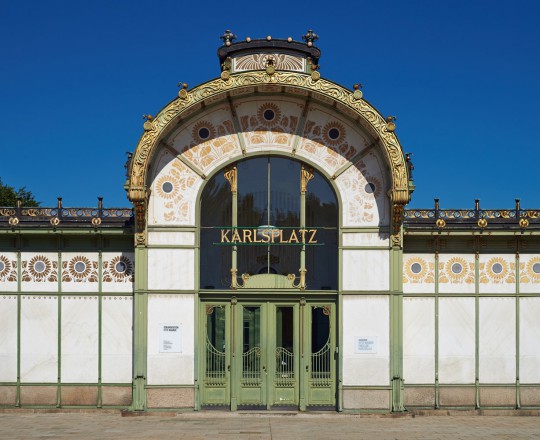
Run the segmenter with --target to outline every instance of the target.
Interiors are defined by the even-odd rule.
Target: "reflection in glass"
[[[245,386],[255,386],[259,385],[261,377],[261,311],[260,307],[243,307],[243,342],[242,365],[242,384]]]
[[[275,382],[276,386],[294,386],[294,334],[293,307],[276,307],[276,354],[275,377]]]
[[[330,385],[331,373],[331,355],[330,332],[330,307],[312,307],[311,344],[311,380],[312,386],[326,387]]]
[[[217,385],[225,383],[226,378],[225,365],[226,361],[225,354],[226,345],[225,324],[225,309],[221,306],[216,306],[206,305],[206,332],[207,336],[206,345],[206,375],[207,383],[211,383]]]

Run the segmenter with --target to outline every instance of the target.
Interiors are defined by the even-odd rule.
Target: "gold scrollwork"
[[[310,180],[314,179],[314,174],[313,169],[302,165],[301,174],[301,192],[304,193],[307,191],[307,186]]]
[[[230,184],[232,194],[237,192],[237,169],[236,165],[231,167],[227,168],[224,173],[224,177],[227,179]]]
[[[482,219],[479,219],[477,223],[480,228],[486,228],[488,223],[486,219],[484,218],[480,218]]]
[[[16,217],[10,217],[8,221],[11,226],[17,226],[19,223],[19,219]]]

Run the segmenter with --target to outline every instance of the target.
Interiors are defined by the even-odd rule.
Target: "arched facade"
[[[129,168],[128,194],[136,209],[136,259],[144,274],[136,279],[135,316],[144,315],[143,325],[136,326],[136,341],[140,339],[140,362],[135,364],[136,377],[134,403],[139,409],[160,407],[163,398],[182,400],[186,406],[269,407],[282,405],[298,407],[362,408],[361,400],[397,410],[402,407],[400,364],[390,350],[400,350],[399,332],[392,328],[400,324],[389,316],[399,310],[400,272],[402,209],[410,198],[408,170],[403,151],[393,131],[394,126],[364,100],[359,90],[350,91],[321,77],[312,64],[300,73],[260,66],[255,70],[237,71],[239,60],[232,69],[225,64],[221,77],[190,90],[182,88],[177,98],[144,124],[144,131]],[[337,279],[331,290],[314,289],[305,279],[311,268],[304,256],[317,254],[305,237],[299,243],[298,271],[289,275],[240,273],[236,262],[248,244],[241,238],[231,248],[230,286],[210,290],[200,283],[201,226],[200,199],[204,186],[217,174],[227,179],[232,196],[224,197],[223,203],[232,203],[232,213],[237,212],[237,179],[243,177],[237,165],[256,157],[280,158],[296,162],[302,169],[297,190],[299,203],[303,206],[314,172],[335,192],[338,207],[335,214]],[[247,315],[261,316],[254,327],[260,341],[254,345],[261,354],[256,368],[257,384],[245,382],[246,361],[235,360],[235,345],[248,347],[247,336],[233,334],[243,326],[249,327]],[[162,353],[150,341],[168,315],[182,328],[183,340],[192,340],[196,343],[176,354]],[[290,334],[290,369],[287,375],[296,378],[287,385],[275,378],[281,367],[272,361],[272,353],[281,350],[275,335],[285,328]],[[314,361],[320,350],[332,350],[331,360]],[[306,228],[305,212],[299,208],[297,229]],[[261,226],[238,224],[234,213],[230,225],[239,230]],[[368,347],[356,347],[370,331],[377,334],[367,338]],[[317,337],[315,328],[322,325],[332,329]],[[306,54],[299,51],[293,55],[306,63]],[[315,371],[315,362],[325,364],[324,371]],[[325,310],[325,325],[318,310]],[[325,381],[316,382],[316,376],[325,377]],[[372,350],[368,358],[361,350]],[[273,257],[268,245],[268,261]],[[209,363],[220,366],[210,370]]]

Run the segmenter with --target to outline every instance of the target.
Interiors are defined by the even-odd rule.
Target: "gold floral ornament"
[[[540,257],[538,256],[530,259],[526,265],[525,274],[523,274],[529,278],[525,281],[523,276],[520,281],[523,282],[529,282],[540,283]]]
[[[279,124],[281,119],[281,110],[279,106],[273,103],[266,103],[259,107],[257,113],[257,117],[259,124],[267,127],[271,127],[275,126]]]
[[[449,282],[454,283],[465,283],[469,284],[474,283],[474,263],[468,263],[463,257],[452,257],[445,263],[440,263],[440,267],[443,271],[440,273],[439,280],[441,283],[445,283]]]
[[[484,218],[480,218],[482,219],[479,219],[477,223],[480,228],[486,228],[488,223],[486,219]]]
[[[10,261],[6,256],[2,255],[0,255],[0,279],[2,279],[8,275],[11,269],[11,265]]]
[[[336,121],[333,121],[326,124],[323,129],[322,136],[326,145],[337,146],[344,142],[346,137],[346,130],[343,124]]]
[[[68,266],[69,273],[73,279],[77,281],[81,281],[87,278],[90,273],[92,269],[92,264],[90,260],[86,257],[82,256],[76,256],[69,261]]]
[[[42,281],[46,279],[49,275],[51,273],[52,265],[50,260],[44,256],[39,255],[34,257],[29,261],[28,265],[28,269],[31,275],[34,279],[38,281]]]
[[[444,219],[437,219],[436,224],[436,225],[439,229],[443,229],[446,225],[446,223]]]
[[[112,259],[109,263],[109,270],[112,276],[117,280],[122,281],[131,278],[133,271],[133,266],[131,261],[127,257],[123,256],[117,256]]]
[[[411,257],[406,261],[404,269],[404,283],[434,283],[434,263],[429,263],[424,259],[420,257]]]
[[[490,259],[484,264],[481,264],[480,267],[481,273],[480,282],[484,284],[491,282],[498,283],[505,282],[515,282],[515,279],[511,272],[511,269],[515,269],[515,265],[513,262],[511,265],[501,257],[494,257]]]
[[[158,196],[164,199],[171,199],[175,198],[178,194],[180,185],[177,181],[177,179],[170,175],[165,175],[157,179],[155,189]]]
[[[213,124],[207,121],[203,120],[204,121],[197,121],[192,128],[192,137],[196,144],[200,143],[205,142],[216,137],[216,130]]]

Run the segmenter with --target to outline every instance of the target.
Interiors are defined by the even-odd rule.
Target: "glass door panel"
[[[298,373],[297,338],[298,333],[295,327],[296,322],[294,306],[275,306],[275,344],[273,394],[273,405],[298,405],[298,386],[297,379]]]
[[[229,367],[230,363],[227,351],[228,329],[229,313],[226,305],[204,304],[205,320],[204,329],[203,329],[205,340],[203,360],[204,365],[203,370],[202,405],[228,405],[230,401],[230,388],[229,384],[230,380]]]
[[[238,405],[249,406],[266,406],[266,346],[263,347],[261,343],[265,327],[263,309],[260,305],[242,305],[241,319],[239,323],[241,327],[239,334],[241,340],[240,345],[242,349],[240,360],[237,364],[239,368],[239,382]]]

